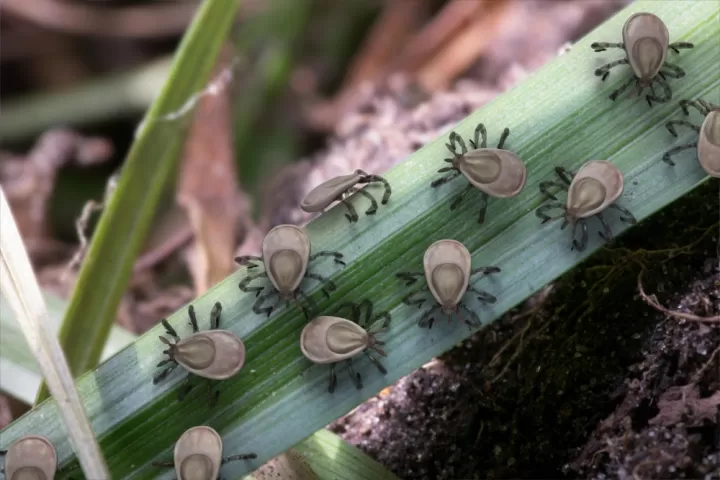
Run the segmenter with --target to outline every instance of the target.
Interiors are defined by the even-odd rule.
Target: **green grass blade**
[[[161,117],[180,109],[190,97],[205,85],[219,50],[235,17],[239,2],[235,0],[207,0],[200,5],[195,17],[178,50],[167,84],[148,112],[128,155],[116,190],[100,219],[84,263],[78,277],[73,296],[59,334],[60,340],[73,373],[79,375],[96,366],[115,317],[117,307],[128,282],[134,262],[148,231],[158,202],[174,170],[188,123],[184,121],[165,122]],[[38,396],[39,402],[47,397],[47,390],[43,386]]]
[[[625,9],[524,82],[460,122],[456,131],[466,138],[480,121],[488,127],[490,143],[496,142],[505,125],[512,129],[506,146],[522,156],[528,168],[528,183],[522,194],[511,200],[491,200],[485,225],[476,224],[477,204],[472,196],[451,214],[448,202],[466,186],[459,180],[434,190],[428,187],[446,155],[447,134],[421,149],[385,175],[393,187],[392,200],[373,217],[362,217],[357,225],[347,224],[342,206],[332,209],[306,226],[314,251],[338,250],[344,253],[348,266],[340,271],[330,262],[318,263],[314,270],[331,276],[339,288],[325,301],[317,288],[311,291],[323,312],[331,312],[344,301],[371,298],[377,310],[391,310],[394,322],[385,336],[388,374],[383,376],[363,357],[354,366],[363,375],[364,389],[356,391],[343,367],[338,369],[339,386],[333,396],[326,393],[328,367],[311,365],[301,354],[297,338],[306,321],[295,308],[281,309],[269,319],[252,314],[253,295],[240,292],[236,286],[246,272],[242,269],[193,302],[204,327],[213,302],[223,302],[222,326],[239,334],[247,348],[247,365],[235,378],[221,383],[219,404],[210,410],[200,384],[182,403],[177,401],[178,388],[185,376],[178,372],[159,385],[151,385],[156,363],[162,358],[158,327],[79,381],[79,388],[113,474],[118,478],[171,478],[172,472],[155,470],[149,462],[170,458],[174,442],[185,429],[200,424],[213,425],[223,436],[227,453],[256,451],[258,460],[224,465],[223,477],[238,478],[312,434],[386,386],[467,338],[472,333],[457,321],[438,321],[430,332],[415,325],[423,311],[403,305],[400,300],[410,289],[393,277],[398,271],[421,269],[423,251],[433,241],[443,238],[461,239],[473,255],[473,266],[499,265],[504,271],[476,285],[499,297],[496,304],[482,307],[468,295],[468,302],[487,324],[589,256],[602,245],[595,233],[599,225],[591,223],[591,242],[584,253],[569,250],[569,233],[556,223],[541,225],[533,211],[542,203],[537,183],[552,178],[555,165],[575,169],[589,159],[608,158],[625,173],[626,189],[620,203],[642,220],[708,179],[690,151],[672,168],[661,161],[662,153],[674,145],[691,141],[693,133],[684,131],[677,140],[663,126],[669,118],[681,116],[676,100],[687,98],[717,99],[720,95],[720,82],[717,41],[720,36],[720,6],[715,2],[661,2],[640,0]],[[623,24],[631,12],[653,11],[667,23],[673,41],[693,41],[697,46],[672,59],[688,72],[686,78],[672,81],[675,101],[649,108],[643,97],[610,101],[607,96],[628,78],[629,71],[620,66],[604,84],[592,73],[600,64],[618,58],[620,54],[594,54],[588,45],[595,41],[619,41]],[[67,442],[62,436],[53,402],[47,402],[3,430],[3,439],[30,432],[45,434],[57,442],[62,463],[70,459]],[[185,308],[168,318],[183,337],[189,333]],[[629,227],[610,217],[615,235]]]

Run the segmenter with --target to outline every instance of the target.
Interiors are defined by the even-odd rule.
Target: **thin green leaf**
[[[240,292],[236,285],[247,273],[242,269],[193,302],[205,329],[213,302],[223,302],[221,326],[237,333],[247,346],[247,364],[235,378],[221,383],[219,404],[210,409],[200,386],[181,403],[176,396],[185,376],[178,371],[161,384],[151,385],[156,363],[162,358],[159,326],[78,382],[114,477],[171,478],[172,472],[158,472],[149,462],[170,457],[173,444],[184,430],[198,424],[210,424],[223,435],[227,453],[256,451],[258,460],[223,465],[223,477],[238,478],[302,440],[384,388],[473,333],[457,321],[438,321],[431,331],[415,326],[423,311],[403,305],[400,299],[411,289],[395,278],[396,272],[421,269],[423,252],[431,242],[445,237],[461,240],[472,253],[474,266],[499,265],[503,271],[477,284],[499,298],[495,305],[481,305],[468,295],[468,303],[487,324],[592,254],[601,244],[591,223],[592,240],[584,253],[570,250],[569,232],[556,223],[541,225],[533,210],[542,203],[537,183],[553,178],[555,165],[575,169],[589,159],[610,159],[626,176],[626,190],[619,202],[642,220],[707,179],[690,151],[673,168],[660,161],[665,150],[694,138],[691,130],[674,139],[663,126],[669,118],[681,115],[676,101],[682,98],[719,98],[720,82],[717,41],[720,36],[720,7],[714,2],[664,2],[636,1],[534,75],[460,123],[455,130],[467,139],[479,121],[487,125],[490,142],[496,142],[505,125],[512,129],[506,146],[521,156],[528,167],[528,182],[523,192],[512,200],[491,200],[484,225],[476,224],[477,192],[472,192],[456,211],[449,211],[449,201],[466,187],[461,179],[434,190],[429,187],[446,154],[446,134],[417,152],[385,175],[394,188],[390,202],[373,217],[362,217],[359,224],[348,225],[341,204],[310,223],[306,229],[314,250],[340,250],[349,265],[341,271],[330,262],[318,262],[313,270],[331,275],[338,288],[326,301],[317,288],[311,292],[323,312],[332,313],[342,302],[370,298],[378,311],[390,310],[394,322],[383,337],[388,357],[382,360],[389,373],[383,377],[365,358],[359,357],[354,368],[363,375],[364,389],[355,390],[343,365],[338,368],[339,385],[333,396],[327,393],[328,366],[314,366],[301,355],[297,339],[307,320],[293,307],[279,310],[269,319],[252,314],[253,295]],[[622,98],[614,103],[606,97],[629,77],[628,68],[618,67],[604,84],[592,73],[600,64],[618,58],[620,54],[594,54],[589,46],[594,41],[619,41],[623,23],[632,12],[651,11],[666,21],[673,41],[693,41],[697,46],[671,58],[687,71],[686,78],[671,80],[675,101],[649,108],[644,98]],[[61,446],[66,446],[50,401],[8,427],[6,434],[11,437],[31,431],[48,435]],[[185,307],[168,319],[183,337],[190,333]],[[615,235],[629,227],[608,216]],[[70,459],[67,447],[60,455],[62,462]]]
[[[44,302],[29,258],[5,195],[4,190],[0,187],[0,229],[3,233],[0,237],[0,287],[18,318],[23,333],[33,355],[38,363],[47,382],[50,390],[59,407],[60,418],[79,458],[83,471],[91,478],[109,478],[107,466],[80,400],[75,384],[59,343],[49,328],[48,312]]]
[[[77,280],[73,296],[59,334],[60,341],[66,353],[71,370],[77,376],[96,366],[114,320],[119,302],[126,288],[134,262],[148,231],[158,202],[174,171],[188,122],[175,120],[168,122],[164,117],[182,108],[191,97],[205,85],[219,50],[235,17],[239,2],[235,0],[208,0],[202,3],[178,50],[167,84],[148,112],[128,155],[115,192],[101,217]],[[44,400],[48,393],[42,387],[37,400]]]

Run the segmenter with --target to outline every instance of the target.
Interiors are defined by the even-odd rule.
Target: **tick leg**
[[[542,181],[539,185],[540,191],[545,197],[553,200],[557,200],[556,196],[547,190],[551,187],[558,187],[562,190],[567,190],[567,184],[554,181]]]
[[[198,333],[199,329],[195,312],[194,306],[190,305],[188,308],[188,313],[190,320],[190,324],[194,333]]]
[[[668,151],[663,155],[662,160],[670,165],[674,166],[676,164],[672,161],[671,156],[673,155],[687,149],[696,148],[697,144],[695,143],[681,145],[672,149]]]
[[[314,254],[309,257],[308,262],[311,262],[322,256],[330,256],[334,257],[334,262],[341,265],[346,266],[346,263],[340,260],[343,256],[343,254],[338,252],[332,251],[321,251]]]
[[[632,77],[629,79],[623,84],[610,94],[608,98],[609,98],[614,101],[615,101],[618,96],[628,88],[632,84],[637,82],[637,79],[634,77]]]
[[[434,321],[434,317],[433,316],[436,311],[440,309],[440,305],[435,304],[432,308],[428,309],[418,321],[418,326],[425,329],[426,325],[428,329],[431,329]]]
[[[329,383],[328,388],[329,393],[333,393],[335,389],[337,383],[337,379],[335,371],[335,364],[331,364],[330,367]]]
[[[235,258],[235,262],[240,265],[247,266],[248,269],[255,268],[259,265],[249,262],[253,260],[262,262],[263,261],[261,256],[240,256]]]
[[[580,252],[584,251],[587,244],[588,237],[587,226],[585,220],[580,220],[573,222],[572,237],[572,243],[571,250],[575,249]],[[575,237],[576,229],[579,223],[581,227],[581,240],[578,242]]]
[[[678,136],[675,129],[675,125],[681,125],[692,129],[699,134],[700,132],[700,126],[695,125],[688,121],[684,120],[671,120],[666,123],[666,127],[671,134],[676,137]]]
[[[553,202],[539,207],[535,212],[538,217],[542,219],[542,224],[562,218],[566,215],[564,212],[560,215],[552,217],[546,214],[545,212],[555,209],[562,209],[564,210],[565,206],[564,204],[557,202]]]
[[[337,288],[336,284],[330,280],[328,278],[316,273],[311,273],[306,271],[305,277],[307,278],[314,279],[320,281],[323,285],[322,291],[326,298],[329,298],[329,294],[328,291],[335,291]]]
[[[161,381],[165,379],[170,372],[174,370],[177,366],[177,365],[178,364],[171,360],[173,364],[158,374],[153,378],[153,384],[157,384]]]
[[[223,458],[221,462],[223,464],[228,463],[233,461],[244,460],[254,459],[257,458],[257,454],[253,453],[249,453],[247,454],[238,454],[226,457]]]
[[[482,192],[481,194],[480,203],[480,209],[478,213],[478,223],[480,224],[484,223],[487,208],[487,204],[489,195],[486,193]]]
[[[506,127],[503,131],[497,147],[499,149],[503,149],[504,145],[504,144],[510,133],[510,129]]]
[[[347,209],[349,213],[344,214],[350,223],[357,222],[357,221],[359,217],[356,210],[348,200],[341,198],[340,201]]]
[[[497,300],[497,298],[489,293],[471,286],[469,286],[467,290],[476,294],[478,300],[488,303],[495,303]]]
[[[591,44],[591,48],[596,52],[600,52],[604,51],[609,48],[620,48],[624,49],[625,48],[623,43],[617,43],[599,42],[595,42]]]
[[[495,266],[487,266],[485,267],[479,267],[471,270],[470,275],[471,277],[477,274],[486,275],[500,272],[501,270],[499,267]],[[480,278],[482,277],[477,277]]]
[[[239,285],[240,290],[244,292],[256,292],[256,296],[260,294],[260,292],[266,287],[258,287],[260,286],[252,287],[248,286],[252,281],[258,278],[267,277],[267,272],[260,272],[262,273],[257,273],[249,275],[242,280]]]
[[[222,308],[220,302],[216,302],[213,307],[211,311],[210,317],[211,329],[219,329],[220,319]]]
[[[406,285],[410,285],[416,282],[419,278],[424,276],[424,272],[400,272],[396,273],[396,277],[406,282]]]
[[[450,134],[450,141],[452,146],[451,150],[456,156],[456,144],[459,144],[461,149],[461,155],[464,155],[468,150],[466,145],[464,141],[460,135],[453,131]]]
[[[377,202],[373,196],[368,192],[364,189],[360,189],[356,192],[358,193],[366,198],[371,201],[371,207],[364,213],[367,215],[373,215],[377,212],[378,206]]]
[[[630,211],[623,207],[619,205],[615,204],[612,204],[608,206],[619,211],[625,215],[624,217],[620,217],[622,221],[624,221],[631,224],[635,224],[638,222],[637,221],[634,216]]]
[[[650,86],[652,94],[650,95],[646,95],[646,99],[651,108],[653,100],[657,103],[667,103],[672,97],[672,92],[670,87],[666,80],[665,80],[660,77],[656,77],[654,82]],[[655,82],[661,85],[663,89],[664,97],[658,97],[655,92],[654,87]]]
[[[693,44],[689,42],[676,42],[669,45],[668,44],[668,48],[673,50],[675,53],[680,54],[679,49],[685,49],[694,48],[694,44]]]
[[[267,314],[268,318],[277,305],[279,299],[274,302],[271,306],[267,307],[262,307],[262,305],[267,299],[277,295],[278,294],[277,290],[273,289],[258,297],[253,305],[252,309],[254,313],[260,315]]]
[[[297,303],[299,308],[300,308],[307,320],[310,320],[310,317],[315,315],[318,310],[317,304],[308,295],[307,296],[303,290],[298,288],[296,291],[299,296],[306,300],[309,305],[311,310],[310,315],[308,313],[299,301]]]
[[[595,74],[597,76],[602,76],[602,80],[604,82],[609,74],[609,70],[616,66],[621,65],[628,64],[629,62],[627,58],[618,60],[611,62],[596,69]]]
[[[355,385],[358,390],[362,389],[363,386],[361,377],[359,373],[355,372],[355,371],[352,364],[352,359],[347,359],[346,361],[349,373],[349,374]]]
[[[166,319],[162,319],[161,322],[165,329],[167,334],[172,336],[174,339],[176,343],[180,340],[179,337],[174,329],[169,323]]]
[[[457,207],[461,202],[466,193],[470,191],[473,187],[473,185],[469,183],[468,183],[467,187],[459,194],[455,197],[455,198],[452,202],[451,201],[450,210],[453,210],[457,208]]]
[[[377,175],[373,175],[365,174],[365,172],[360,171],[364,176],[361,178],[360,183],[370,183],[379,182],[383,184],[384,188],[384,193],[380,203],[386,204],[391,196],[392,190],[390,184],[384,178]]]
[[[373,363],[376,367],[383,375],[387,374],[387,371],[385,367],[373,356],[368,352],[368,350],[363,351],[366,355]]]
[[[661,68],[661,73],[668,77],[675,78],[683,78],[686,74],[684,70],[678,66],[665,62]]]
[[[403,296],[402,302],[410,306],[417,305],[419,308],[427,299],[422,299],[412,300],[413,297],[419,294],[425,293],[426,287],[417,290],[410,293],[404,297]]]
[[[466,324],[470,327],[474,326],[478,327],[482,325],[479,318],[476,313],[468,308],[465,304],[461,302],[458,305],[459,308],[469,314],[472,320],[468,319],[463,319]]]
[[[691,106],[700,112],[704,117],[710,112],[711,108],[704,100],[681,100],[679,103],[683,111],[686,116],[690,114],[688,107]]]
[[[386,332],[391,322],[391,315],[387,312],[380,312],[373,318],[372,323],[373,325],[377,323],[380,319],[384,319],[383,323],[379,329],[374,329],[372,333],[381,333]]]
[[[212,384],[211,380],[207,380],[207,384],[208,404],[211,408],[212,407],[216,405],[220,394],[219,390],[217,391],[213,391]]]
[[[474,134],[474,140],[470,140],[470,144],[474,149],[481,148],[487,148],[487,133],[484,125],[481,123],[477,125]],[[480,141],[480,137],[482,137],[482,141]]]
[[[609,225],[602,215],[602,213],[598,213],[597,216],[603,228],[603,232],[598,232],[599,235],[604,241],[609,242],[612,238],[612,231]]]
[[[191,385],[191,377],[192,376],[188,375],[183,383],[180,388],[178,394],[178,400],[182,402],[187,395],[192,389],[194,385]]]
[[[563,167],[555,167],[555,172],[562,182],[563,182],[568,186],[571,184],[572,180],[576,174],[576,173]]]
[[[460,171],[456,170],[451,174],[445,177],[440,178],[435,180],[431,183],[431,188],[435,188],[456,178],[457,176],[462,175]]]

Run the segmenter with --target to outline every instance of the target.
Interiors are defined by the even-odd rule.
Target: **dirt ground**
[[[674,310],[705,316],[720,315],[720,270],[718,266],[718,240],[717,203],[719,182],[714,180],[621,238],[612,246],[590,259],[578,272],[569,274],[514,312],[396,384],[329,427],[405,479],[538,478],[630,478],[635,479],[720,478],[720,357],[720,324],[687,321],[654,311],[638,297],[637,280],[641,265],[649,270],[643,277],[644,291],[657,294],[660,303]]]

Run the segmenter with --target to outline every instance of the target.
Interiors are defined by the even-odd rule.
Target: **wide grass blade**
[[[0,188],[0,274],[0,287],[18,318],[20,326],[32,353],[39,365],[59,410],[59,415],[69,438],[79,458],[83,470],[89,478],[109,478],[107,466],[80,400],[73,377],[69,369],[62,350],[49,325],[48,312],[23,242],[6,198],[4,190]],[[2,444],[9,443],[3,433]]]
[[[174,171],[188,124],[184,119],[168,121],[164,118],[167,114],[178,111],[206,82],[220,48],[235,17],[239,2],[235,0],[207,0],[200,5],[196,15],[178,50],[167,83],[147,114],[127,157],[117,187],[100,219],[76,283],[73,295],[59,334],[60,340],[73,373],[79,375],[96,366],[114,320],[119,302],[126,288],[136,257],[142,246],[164,189],[174,177]],[[38,402],[46,398],[47,390],[41,387]]]
[[[460,239],[471,252],[474,266],[497,265],[503,270],[476,285],[499,298],[494,305],[483,305],[468,294],[468,303],[487,324],[588,257],[602,245],[596,233],[600,225],[590,222],[591,241],[584,252],[571,251],[569,233],[556,223],[542,225],[533,212],[543,202],[537,184],[553,178],[555,165],[575,170],[588,159],[610,159],[625,175],[625,192],[618,202],[642,220],[707,180],[692,151],[677,157],[675,168],[661,161],[663,153],[674,145],[693,140],[693,131],[683,131],[677,140],[663,126],[668,119],[682,115],[676,101],[683,98],[720,98],[720,6],[715,2],[662,2],[637,0],[524,82],[459,123],[455,130],[467,139],[480,121],[487,126],[490,143],[496,143],[504,126],[512,130],[506,145],[526,162],[529,181],[520,196],[510,200],[491,200],[484,225],[476,224],[478,193],[471,191],[458,209],[450,212],[449,203],[467,184],[461,179],[433,190],[429,186],[447,155],[444,134],[384,175],[394,188],[390,202],[373,217],[362,217],[358,224],[348,224],[340,204],[306,226],[314,250],[340,250],[348,267],[341,269],[330,261],[316,263],[313,270],[330,276],[339,288],[326,300],[316,287],[310,291],[324,313],[332,313],[341,303],[369,298],[378,310],[390,310],[394,321],[383,337],[388,357],[382,360],[389,373],[382,375],[362,356],[353,365],[363,376],[364,389],[356,390],[342,365],[338,369],[338,387],[332,396],[327,391],[328,367],[309,364],[300,351],[297,339],[306,321],[294,306],[276,311],[270,319],[252,313],[254,295],[241,293],[236,286],[247,273],[243,268],[193,302],[203,328],[207,328],[209,311],[216,300],[223,303],[221,326],[238,334],[245,342],[248,359],[239,375],[218,385],[221,391],[218,404],[210,409],[200,385],[181,403],[176,396],[185,377],[179,370],[158,385],[151,384],[157,362],[162,359],[161,328],[156,328],[78,382],[80,391],[113,473],[116,478],[171,478],[173,472],[154,469],[149,463],[170,457],[174,443],[187,427],[210,424],[223,435],[226,452],[257,452],[257,460],[223,465],[223,477],[238,478],[315,432],[382,389],[474,333],[460,322],[438,319],[430,332],[415,325],[424,310],[403,305],[400,299],[412,289],[394,277],[397,272],[421,269],[423,252],[431,242],[444,238]],[[619,41],[624,22],[630,14],[642,11],[654,12],[666,22],[673,41],[693,41],[696,47],[671,58],[688,73],[683,79],[671,80],[675,100],[649,108],[644,98],[620,98],[615,103],[606,97],[630,75],[627,67],[618,67],[603,84],[593,73],[598,66],[621,56],[621,52],[593,53],[589,45],[595,41]],[[31,431],[48,435],[61,446],[67,445],[50,401],[8,427],[4,434],[13,437]],[[182,337],[191,333],[185,307],[168,319]],[[630,228],[611,213],[607,217],[616,235]],[[70,460],[68,448],[64,448],[60,460]]]

